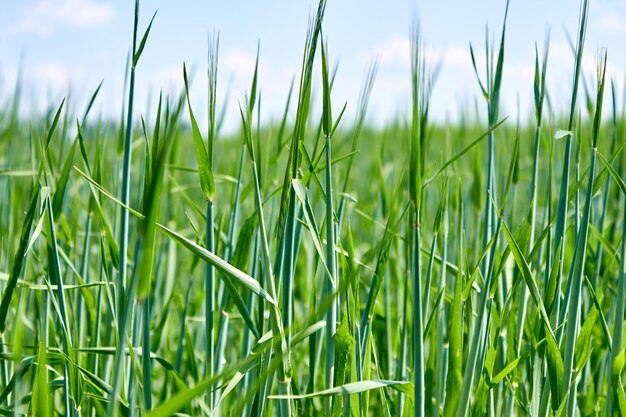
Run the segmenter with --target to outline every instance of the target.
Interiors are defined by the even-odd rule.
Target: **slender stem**
[[[146,410],[150,410],[152,407],[152,374],[150,351],[151,347],[150,326],[151,311],[150,306],[150,297],[147,297],[143,302],[143,314],[142,355],[143,379],[144,402]]]
[[[572,284],[572,292],[569,298],[565,345],[564,364],[563,387],[569,387],[568,410],[568,415],[573,417],[574,413],[576,382],[572,384],[574,369],[574,353],[576,338],[579,326],[581,302],[581,295],[583,275],[583,269],[585,260],[587,245],[592,193],[593,189],[593,180],[595,175],[596,154],[597,150],[593,147],[592,151],[591,162],[589,174],[589,185],[587,191],[583,220],[577,239],[577,246],[574,257]]]
[[[334,337],[336,332],[337,320],[338,301],[336,295],[337,288],[336,283],[337,278],[335,256],[335,227],[333,201],[332,172],[331,145],[331,140],[330,136],[326,136],[326,147],[325,151],[326,157],[326,232],[327,236],[326,255],[327,266],[331,275],[326,281],[327,295],[333,298],[331,305],[326,314],[326,345],[325,368],[325,389],[333,388],[335,345]],[[326,416],[329,414],[332,406],[332,397],[328,396],[324,403]]]
[[[256,163],[252,160],[252,168],[254,183],[255,205],[259,220],[260,243],[262,251],[261,263],[266,279],[264,280],[271,297],[275,300],[277,300],[276,284],[271,261],[266,227],[263,212],[261,192]],[[283,328],[283,323],[278,306],[270,306],[270,312],[271,324],[273,332],[279,336],[280,340],[279,349],[279,353],[282,357],[281,367],[279,369],[279,389],[286,393],[290,393],[291,364],[289,356],[282,352],[288,352],[287,337]],[[290,400],[284,400],[280,402],[281,406],[281,412],[286,413],[287,417],[291,415],[291,404]],[[264,395],[260,396],[262,405],[265,399]],[[268,387],[264,383],[263,390]]]
[[[107,416],[113,417],[117,411],[117,403],[123,371],[123,346],[125,345],[126,317],[124,313],[125,307],[125,292],[127,277],[128,262],[129,218],[129,211],[123,208],[120,211],[119,247],[120,258],[116,289],[117,291],[118,347],[114,361],[114,368],[112,388],[112,398],[109,404]],[[132,136],[133,107],[134,103],[135,68],[134,59],[131,59],[128,105],[125,130],[124,143],[122,182],[121,196],[120,200],[124,205],[129,206],[130,198],[131,168]],[[134,18],[132,56],[134,58],[136,47],[139,1],[136,0]]]
[[[424,416],[425,400],[424,396],[425,392],[424,379],[424,348],[423,339],[422,302],[420,250],[420,226],[417,222],[413,228],[413,257],[412,261],[413,267],[413,331],[414,359],[413,369],[414,377],[414,396],[415,400],[414,407],[414,416]],[[416,209],[415,217],[415,221],[419,222],[419,209]]]
[[[215,272],[213,266],[206,262],[204,283],[205,287],[205,350],[206,354],[205,373],[205,378],[212,378],[215,367],[214,345],[215,297]],[[206,208],[206,247],[209,252],[214,252],[213,202],[208,200]],[[209,409],[213,410],[213,395],[211,394],[207,397]]]
[[[610,417],[613,415],[613,400],[615,396],[616,389],[618,389],[618,380],[619,376],[615,375],[613,371],[617,357],[622,352],[624,321],[624,313],[626,293],[626,239],[622,239],[622,243],[620,261],[620,269],[618,279],[618,283],[617,294],[615,300],[615,304],[613,328],[613,335],[609,365],[608,369],[607,396],[605,416]],[[624,195],[624,217],[622,220],[622,236],[626,236],[626,195]]]

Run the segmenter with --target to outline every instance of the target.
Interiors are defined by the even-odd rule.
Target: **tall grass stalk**
[[[70,333],[71,332],[66,300],[64,295],[62,274],[60,265],[57,240],[51,201],[48,188],[43,188],[42,191],[46,212],[48,232],[48,253],[50,284],[55,285],[56,289],[56,301],[58,305],[59,320],[62,332],[62,340],[63,352],[68,359],[74,358]],[[76,412],[76,404],[71,404],[70,397],[70,369],[66,361],[63,370],[63,379],[64,409],[67,416],[74,416]]]
[[[258,218],[261,252],[261,263],[262,269],[261,274],[266,277],[262,281],[267,284],[270,294],[275,301],[277,299],[276,280],[273,270],[271,259],[267,230],[263,212],[263,206],[255,153],[254,146],[254,141],[250,124],[250,114],[251,106],[247,106],[248,111],[245,116],[242,109],[242,117],[244,133],[246,140],[246,145],[250,158],[254,183],[255,207]],[[280,355],[281,363],[279,370],[279,378],[283,381],[288,377],[290,370],[290,363],[284,353],[287,349],[286,338],[280,311],[277,305],[270,307],[271,326],[279,341],[278,346],[278,355]],[[281,408],[282,412],[289,411],[290,404],[287,399],[286,404],[287,410]]]
[[[414,415],[424,415],[426,403],[424,373],[425,353],[423,336],[422,297],[421,253],[421,209],[422,201],[423,147],[425,136],[426,126],[422,125],[426,120],[422,120],[425,102],[424,82],[427,78],[423,72],[424,66],[418,29],[416,29],[411,38],[412,121],[410,135],[410,170],[409,195],[411,206],[411,223],[412,227],[411,242],[412,254],[411,265],[413,296],[412,331],[413,353]]]
[[[560,247],[560,252],[555,254],[555,259],[558,258],[560,266],[557,277],[557,288],[560,288],[560,284],[563,271],[563,261],[565,246],[565,238],[567,215],[567,205],[568,201],[572,134],[575,122],[577,101],[578,88],[580,77],[584,44],[585,39],[589,5],[588,0],[582,0],[581,3],[579,23],[579,30],[576,47],[576,54],[569,114],[562,173],[557,212],[554,241],[554,250]],[[554,317],[559,317],[561,297],[557,296],[555,302]],[[555,321],[553,324],[562,324]]]
[[[602,111],[606,66],[606,52],[598,63],[598,77],[596,105],[592,129],[592,138],[591,159],[585,205],[581,221],[581,226],[576,239],[576,248],[574,256],[572,283],[572,292],[569,298],[568,313],[566,331],[564,361],[563,392],[568,391],[568,397],[567,416],[575,416],[576,385],[574,378],[574,350],[578,331],[582,296],[581,292],[588,240],[589,226],[591,219],[591,201],[593,194],[593,181],[595,177],[595,170],[597,147]]]
[[[124,352],[126,341],[127,324],[132,321],[132,317],[128,317],[132,310],[136,288],[130,289],[128,293],[126,292],[128,265],[129,215],[128,210],[122,208],[121,212],[119,245],[120,257],[118,276],[116,288],[117,306],[116,316],[117,320],[117,347],[114,362],[112,377],[112,396],[108,407],[107,416],[111,417],[117,414],[117,405],[124,367],[123,366]],[[135,75],[135,69],[142,53],[154,18],[153,16],[139,44],[137,44],[137,38],[139,11],[139,0],[135,0],[133,36],[128,103],[124,148],[121,196],[120,200],[122,204],[128,206],[130,197],[131,167],[132,133]]]
[[[279,279],[282,285],[282,324],[285,334],[283,373],[279,382],[279,388],[281,393],[288,395],[291,390],[292,365],[291,350],[291,330],[293,310],[293,286],[295,262],[295,255],[297,251],[296,238],[296,223],[297,219],[296,194],[290,182],[298,178],[298,173],[300,158],[300,147],[305,138],[311,95],[311,84],[314,60],[326,5],[325,0],[320,0],[315,18],[308,31],[303,58],[296,116],[290,149],[287,169],[284,177],[278,225],[278,229],[281,242],[281,248],[279,252],[282,256]],[[279,409],[282,416],[291,416],[291,400],[280,400]]]
[[[485,39],[485,57],[486,77],[485,84],[482,83],[476,67],[476,63],[472,46],[470,44],[470,52],[474,68],[480,88],[487,102],[489,134],[488,135],[488,152],[486,190],[484,221],[483,248],[491,238],[494,224],[494,218],[495,218],[490,199],[496,201],[495,137],[493,128],[497,124],[500,110],[500,99],[504,60],[504,54],[506,27],[509,5],[509,1],[507,0],[502,27],[497,59],[494,68],[493,53],[493,47],[490,48],[487,33]],[[495,253],[495,247],[488,253],[483,262],[483,275],[486,275],[487,269],[490,259]]]
[[[213,169],[214,144],[216,131],[217,66],[218,60],[219,38],[213,39],[209,38],[208,57],[208,126],[207,144],[205,145],[196,122],[191,106],[186,70],[184,74],[188,108],[193,130],[194,142],[198,164],[198,173],[206,203],[205,245],[207,250],[211,252],[215,252],[214,219],[214,201],[216,194]],[[215,271],[212,265],[207,263],[205,267],[204,285],[205,293],[205,349],[206,353],[205,372],[205,378],[211,378],[217,368],[215,352],[215,320],[216,280]],[[208,408],[213,411],[215,399],[214,395],[210,393],[208,400]]]
[[[336,254],[334,198],[333,192],[331,139],[333,132],[333,125],[331,99],[331,90],[329,76],[327,51],[322,39],[321,44],[323,95],[323,108],[322,125],[325,142],[325,149],[326,173],[325,177],[326,235],[326,263],[330,274],[324,285],[326,295],[334,298],[326,314],[326,328],[325,385],[326,389],[332,388],[335,369],[335,335],[337,328],[337,316],[339,305],[336,293],[337,287]],[[325,414],[329,415],[332,405],[331,396],[325,402]]]
[[[540,158],[541,135],[543,116],[544,101],[546,94],[546,78],[549,47],[549,33],[548,31],[544,44],[543,58],[540,60],[537,46],[535,45],[534,97],[535,121],[534,146],[532,173],[529,193],[531,204],[528,216],[528,220],[530,227],[528,242],[527,256],[530,255],[535,241],[535,236],[537,220],[537,193]],[[518,311],[516,323],[516,339],[515,354],[519,355],[521,351],[524,327],[526,322],[528,293],[526,286],[521,286],[519,292]],[[505,413],[509,414],[511,412],[514,400],[513,395],[508,395],[506,404]]]
[[[623,350],[624,309],[624,305],[626,297],[626,241],[622,239],[620,262],[617,291],[615,300],[615,304],[612,341],[609,365],[608,370],[607,392],[606,401],[605,416],[609,417],[618,414],[613,410],[619,408],[615,403],[619,403],[620,387],[618,371],[617,358]],[[622,230],[623,236],[626,236],[626,195],[624,195],[623,209]]]

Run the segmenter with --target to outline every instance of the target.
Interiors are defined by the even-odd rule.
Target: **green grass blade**
[[[537,284],[529,265],[514,237],[504,222],[503,223],[503,231],[516,263],[521,273],[533,299],[539,310],[541,318],[548,332],[550,337],[554,338],[554,334],[550,324],[550,320]]]
[[[153,22],[156,16],[157,12],[155,11],[147,27],[137,48],[133,53],[132,66],[136,67],[137,64],[145,47]]]
[[[268,398],[275,399],[303,399],[319,397],[337,396],[338,395],[346,396],[365,392],[386,387],[391,387],[399,385],[408,385],[410,382],[401,381],[369,380],[367,381],[360,381],[309,394],[293,395],[288,396],[284,395],[273,395]]]
[[[622,193],[626,194],[626,183],[615,170],[613,167],[612,162],[608,161],[598,150],[597,155],[600,160],[605,166],[614,181],[616,182]]]
[[[183,75],[189,115],[191,121],[192,131],[198,166],[198,173],[203,194],[207,201],[213,201],[216,192],[211,163],[208,157],[208,153],[194,114],[192,109],[189,94],[189,86],[186,67],[183,64]]]
[[[14,257],[12,268],[6,286],[2,295],[2,300],[0,306],[0,333],[4,333],[6,326],[6,321],[10,306],[17,283],[19,277],[22,272],[23,266],[28,244],[30,239],[30,235],[38,200],[39,193],[39,189],[34,189],[31,198],[23,223],[19,245]]]

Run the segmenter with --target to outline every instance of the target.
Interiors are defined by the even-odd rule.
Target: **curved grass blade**
[[[189,251],[212,265],[221,272],[230,276],[254,293],[262,297],[275,306],[277,302],[264,290],[256,280],[244,272],[236,268],[215,254],[206,249],[175,231],[159,223],[156,223],[157,229],[184,247]],[[144,221],[145,216],[137,211],[121,203],[121,201],[115,197],[78,168],[73,168],[86,179],[93,187],[92,192],[98,191],[125,209],[131,214]]]
[[[213,201],[216,192],[211,161],[209,160],[208,153],[194,114],[192,108],[189,95],[189,85],[186,67],[183,63],[183,74],[185,89],[185,91],[191,124],[195,150],[198,164],[198,173],[200,180],[201,188],[205,198],[208,201]]]
[[[272,395],[267,398],[274,399],[303,399],[320,397],[339,396],[337,395],[346,396],[365,392],[386,387],[395,387],[401,385],[410,385],[410,382],[406,381],[373,380],[372,380],[360,381],[351,383],[325,390],[308,394],[292,395]]]
[[[0,306],[0,334],[5,332],[6,327],[6,320],[8,313],[10,304],[12,300],[14,291],[16,287],[19,275],[21,274],[27,248],[30,239],[30,235],[39,194],[39,190],[34,187],[29,206],[24,219],[18,249],[14,257],[13,264],[5,289],[2,296],[2,300]]]

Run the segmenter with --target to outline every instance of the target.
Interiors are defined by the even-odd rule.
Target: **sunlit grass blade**
[[[626,240],[622,239],[620,266],[619,270],[617,292],[615,298],[615,305],[613,322],[612,345],[608,370],[609,374],[607,384],[607,393],[605,415],[607,417],[613,416],[618,407],[614,403],[618,403],[623,413],[623,402],[624,392],[620,382],[620,372],[623,368],[625,354],[622,347],[623,341],[624,319],[624,306],[626,298]],[[622,234],[626,237],[626,217],[622,218]],[[623,213],[626,215],[626,191],[623,197]],[[621,359],[622,366],[618,365]]]
[[[410,382],[402,381],[369,380],[371,381],[361,381],[343,385],[338,387],[314,393],[288,396],[280,395],[271,396],[270,398],[279,399],[289,398],[292,399],[302,399],[318,397],[323,397],[339,395],[347,396],[386,387],[392,387],[396,385],[408,385]]]
[[[139,0],[135,0],[134,11],[133,38],[131,54],[132,58],[130,68],[130,75],[127,113],[124,137],[124,148],[122,168],[121,200],[122,204],[128,206],[130,199],[131,173],[132,168],[131,163],[133,116],[135,86],[135,70],[144,47],[152,24],[152,20],[142,39],[138,50],[137,37],[139,13]],[[133,305],[135,294],[131,293],[130,298],[126,296],[127,275],[129,262],[128,257],[129,231],[129,212],[122,207],[119,231],[119,243],[120,259],[116,290],[118,323],[117,322],[118,338],[118,345],[120,349],[125,345],[127,324],[132,318],[126,316],[127,312],[133,311],[129,307]],[[107,416],[112,417],[118,413],[117,405],[119,388],[124,369],[122,355],[118,352],[114,360],[114,366],[112,378],[113,393],[107,411]]]
[[[602,110],[606,65],[606,53],[603,53],[598,64],[597,95],[595,112],[592,129],[592,141],[590,170],[584,210],[576,241],[577,245],[574,256],[574,262],[571,276],[572,284],[572,290],[567,308],[567,317],[565,343],[564,362],[563,390],[569,389],[567,415],[571,417],[575,415],[575,391],[576,387],[574,363],[574,350],[577,337],[582,299],[582,284],[587,248],[589,227],[591,212],[591,204],[596,161],[597,147]]]
[[[0,306],[0,334],[5,332],[6,326],[6,320],[9,312],[10,304],[13,300],[13,296],[17,283],[19,277],[22,271],[27,248],[30,238],[31,229],[33,223],[39,195],[39,189],[33,189],[29,205],[24,219],[18,248],[15,254],[11,271],[2,295],[2,300]]]

